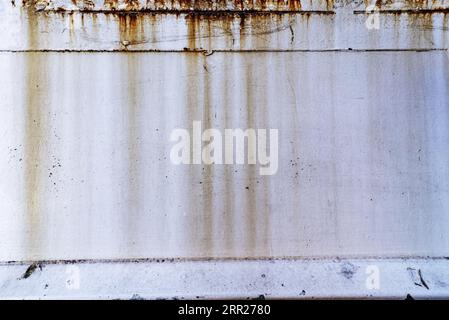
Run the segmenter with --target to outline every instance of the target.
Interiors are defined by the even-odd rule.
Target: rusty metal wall
[[[449,255],[449,98],[448,13],[449,1],[393,1],[380,1],[380,29],[366,29],[366,2],[354,1],[253,1],[218,1],[210,9],[204,1],[137,1],[47,1],[2,1],[0,5],[0,114],[3,121],[0,130],[0,261],[71,259],[119,259],[165,257],[231,257],[235,258],[369,256],[425,256],[440,257]],[[169,161],[171,131],[176,128],[191,128],[193,120],[201,120],[205,128],[279,128],[279,170],[275,176],[259,176],[256,165],[175,166]],[[228,3],[243,3],[229,8]]]

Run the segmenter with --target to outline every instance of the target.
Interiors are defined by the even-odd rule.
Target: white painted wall
[[[433,13],[416,13],[414,8],[382,8],[379,31],[365,28],[366,14],[354,12],[365,8],[362,4],[337,2],[327,13],[260,14],[200,17],[164,13],[121,16],[104,13],[71,13],[37,12],[2,2],[0,8],[0,118],[0,261],[81,259],[192,258],[337,257],[441,257],[449,255],[449,89],[448,20],[445,8]],[[279,130],[279,170],[275,176],[259,176],[257,165],[174,166],[169,159],[171,131],[176,128],[190,128],[193,120],[200,120],[206,128],[274,128]],[[410,10],[401,13],[390,10]]]

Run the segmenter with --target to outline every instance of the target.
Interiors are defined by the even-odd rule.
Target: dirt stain
[[[43,192],[42,171],[43,153],[45,134],[45,127],[44,118],[42,113],[45,106],[42,100],[41,93],[45,94],[46,90],[46,58],[38,53],[27,53],[25,56],[25,110],[26,114],[25,125],[25,171],[24,175],[25,181],[26,221],[27,230],[25,244],[27,258],[38,255],[42,241],[42,206]],[[39,25],[35,15],[28,12],[28,29],[27,33],[28,41],[29,48],[37,48],[38,44]]]

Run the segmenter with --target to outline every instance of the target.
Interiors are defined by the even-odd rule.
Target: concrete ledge
[[[3,263],[0,267],[0,299],[83,299],[87,298],[102,299],[155,299],[258,298],[275,299],[280,298],[299,299],[326,298],[384,298],[403,299],[408,296],[416,299],[425,298],[449,298],[449,258],[403,258],[381,259],[371,259],[309,259],[245,260],[146,260],[124,261],[84,261],[46,262],[30,264],[20,263]]]

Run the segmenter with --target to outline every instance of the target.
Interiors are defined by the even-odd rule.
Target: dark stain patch
[[[422,285],[428,290],[429,290],[429,288],[422,275],[422,274],[421,270],[418,270],[419,279],[420,279]]]
[[[408,271],[412,280],[416,286],[419,286],[429,290],[429,287],[425,280],[424,280],[421,269],[419,269],[409,268],[411,267],[407,268]]]
[[[133,296],[129,299],[132,300],[146,300],[138,294],[133,294]]]
[[[291,38],[290,43],[292,44],[294,43],[295,35],[292,25],[291,26],[290,24],[289,29],[291,33]]]
[[[416,300],[409,294],[408,293],[405,299],[406,300]]]
[[[22,275],[21,279],[26,279],[30,277],[37,269],[42,270],[42,265],[38,263],[32,263],[26,270],[24,274]]]
[[[344,263],[343,264],[340,273],[341,274],[347,279],[352,279],[358,268],[351,263],[347,262],[346,262]]]

